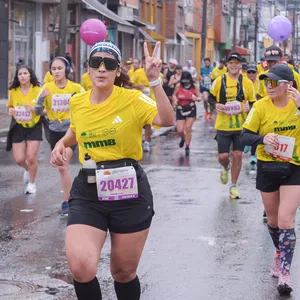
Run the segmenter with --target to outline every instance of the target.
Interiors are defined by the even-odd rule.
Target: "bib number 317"
[[[277,135],[279,136],[277,136],[279,144],[275,147],[270,146],[266,145],[264,147],[264,151],[274,158],[277,158],[284,161],[289,161],[292,159],[294,148],[295,142],[295,138],[291,137]]]
[[[98,200],[105,201],[125,200],[138,197],[138,189],[136,172],[134,167],[121,167],[123,168],[107,169],[103,170],[101,169],[96,171],[97,184]]]

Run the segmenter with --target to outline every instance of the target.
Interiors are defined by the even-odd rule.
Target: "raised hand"
[[[161,60],[157,58],[159,47],[160,49],[160,42],[157,42],[154,49],[152,57],[150,56],[147,44],[145,41],[144,46],[145,64],[144,68],[145,68],[146,75],[148,79],[149,83],[150,82],[157,80],[159,78],[162,65],[162,61]]]

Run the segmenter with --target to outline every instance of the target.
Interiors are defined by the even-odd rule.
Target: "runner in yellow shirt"
[[[23,179],[26,185],[25,192],[27,194],[32,194],[36,192],[36,186],[35,182],[38,166],[38,152],[40,144],[42,140],[42,125],[40,121],[40,117],[34,113],[34,108],[41,90],[40,85],[36,76],[32,69],[22,64],[17,70],[12,84],[9,90],[9,99],[7,105],[9,111],[9,115],[13,117],[8,135],[7,151],[11,149],[11,143],[15,161],[20,166],[25,169]]]
[[[226,73],[227,73],[227,67],[225,66],[226,60],[222,59],[220,59],[219,64],[219,66],[213,69],[211,76],[211,79],[214,80],[218,77]]]
[[[47,71],[44,78],[43,82],[44,84],[54,81],[54,78],[50,72],[51,71]]]
[[[148,80],[153,89],[157,103],[139,91],[125,89],[114,85],[116,78],[120,73],[121,52],[117,46],[110,42],[100,42],[92,47],[89,61],[90,73],[93,83],[93,89],[84,94],[74,96],[70,101],[72,119],[71,126],[67,133],[57,144],[52,153],[51,163],[56,166],[63,166],[66,153],[66,148],[78,142],[79,148],[79,159],[83,165],[74,181],[71,192],[70,210],[66,235],[66,252],[71,271],[78,300],[101,299],[101,289],[96,274],[100,255],[109,230],[111,240],[110,267],[116,293],[119,299],[134,300],[140,299],[141,289],[137,269],[148,234],[154,212],[153,207],[153,198],[146,174],[138,162],[143,156],[141,144],[142,127],[147,124],[158,126],[173,126],[175,122],[174,112],[160,82],[159,75],[161,68],[161,60],[157,59],[160,43],[155,46],[152,57],[150,57],[146,42],[144,45],[146,60],[145,68]],[[93,165],[94,169],[86,168]]]
[[[227,63],[228,73],[225,74],[219,77],[214,81],[210,90],[210,95],[209,100],[210,104],[216,106],[217,116],[215,126],[217,133],[216,139],[218,144],[219,161],[223,168],[220,178],[222,184],[227,184],[230,167],[231,171],[232,183],[229,190],[231,198],[236,199],[241,198],[241,195],[237,187],[237,183],[241,168],[242,162],[242,154],[245,146],[240,142],[239,138],[244,121],[246,120],[247,114],[250,110],[251,104],[256,101],[253,83],[248,78],[244,77],[240,74],[242,57],[237,53],[232,53],[228,58]],[[231,168],[229,154],[231,145],[233,143],[233,156],[232,167]]]
[[[274,277],[278,277],[277,289],[280,295],[288,295],[292,292],[291,269],[296,242],[295,228],[294,219],[300,203],[300,122],[300,93],[294,88],[292,88],[294,77],[292,70],[285,64],[275,64],[267,74],[260,75],[260,79],[265,81],[267,88],[268,96],[256,102],[251,110],[245,123],[241,136],[241,141],[250,145],[259,144],[257,151],[258,163],[256,183],[256,188],[260,191],[267,216],[269,233],[275,247],[275,252],[271,272]]]
[[[83,87],[85,90],[86,91],[90,90],[91,88],[92,90],[92,82],[90,76],[88,72],[89,71],[88,60],[86,60],[83,65],[86,71],[82,76],[81,81],[81,83]]]
[[[84,92],[84,89],[78,84],[67,79],[70,71],[70,65],[67,59],[63,57],[56,57],[51,63],[50,68],[51,72],[54,77],[54,81],[44,85],[43,90],[36,106],[35,107],[35,113],[41,115],[45,107],[49,121],[49,137],[51,149],[53,150],[56,144],[66,133],[70,125],[70,120],[69,101],[73,94]],[[62,208],[61,215],[68,215],[68,202],[71,186],[71,178],[69,170],[69,162],[76,147],[73,144],[73,147],[67,149],[65,165],[57,169],[59,170],[64,200],[62,204]]]

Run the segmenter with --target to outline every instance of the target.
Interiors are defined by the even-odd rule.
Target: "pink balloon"
[[[87,44],[92,46],[93,45],[97,42],[105,39],[107,35],[107,30],[104,23],[98,19],[89,19],[82,23],[82,24],[80,28],[80,35],[83,41]]]

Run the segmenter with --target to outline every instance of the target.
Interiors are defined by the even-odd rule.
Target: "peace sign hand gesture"
[[[154,49],[152,57],[149,54],[147,43],[145,41],[144,46],[145,64],[144,68],[145,68],[146,75],[148,79],[149,82],[152,82],[158,79],[159,77],[162,65],[162,61],[161,60],[157,58],[158,51],[160,46],[160,42],[157,42]]]

